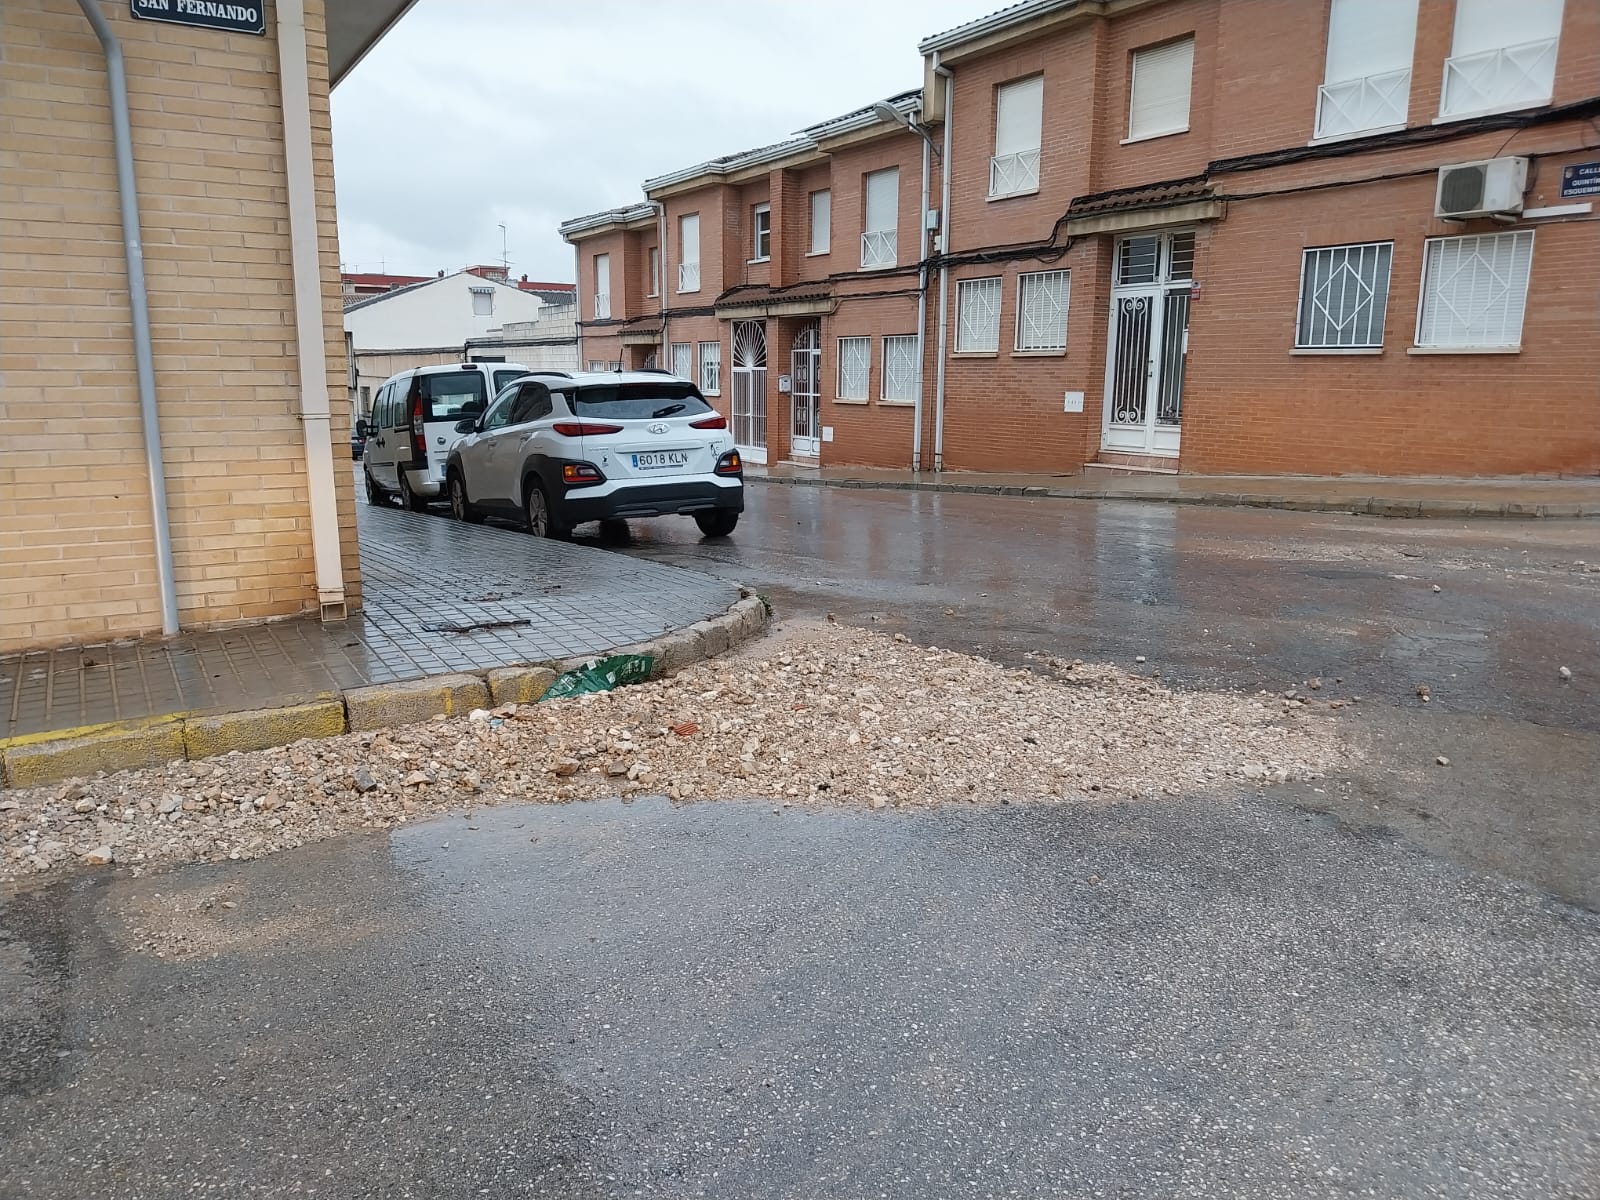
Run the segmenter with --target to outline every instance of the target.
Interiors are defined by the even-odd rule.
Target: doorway
[[[767,420],[766,397],[767,353],[765,324],[759,321],[738,321],[732,323],[732,430],[735,444],[747,461],[760,464],[767,463]]]
[[[1195,240],[1193,231],[1130,236],[1117,241],[1111,303],[1102,449],[1110,451],[1177,458],[1180,446],[1182,399]]]
[[[792,410],[791,455],[819,459],[821,442],[820,421],[820,360],[821,348],[820,323],[812,322],[802,327],[795,337],[792,353],[791,405]]]

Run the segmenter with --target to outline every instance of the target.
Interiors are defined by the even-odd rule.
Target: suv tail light
[[[427,453],[424,426],[423,402],[421,394],[420,378],[414,377],[411,385],[412,401],[411,426],[411,435],[413,458],[426,463]]]
[[[614,424],[579,421],[573,422],[557,422],[551,428],[558,434],[569,437],[597,436],[622,432],[623,426]]]
[[[738,450],[725,452],[718,460],[714,469],[714,473],[720,475],[742,475],[742,460]]]
[[[595,465],[585,462],[563,464],[562,469],[563,482],[569,487],[577,487],[590,486],[606,482],[605,476]]]
[[[726,429],[728,425],[727,420],[722,414],[713,413],[690,423],[692,428],[701,429]]]

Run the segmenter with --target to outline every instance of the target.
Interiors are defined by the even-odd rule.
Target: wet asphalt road
[[[1368,758],[1348,776],[1308,785],[1091,807],[1003,807],[912,813],[777,811],[763,805],[602,804],[491,810],[228,867],[194,868],[148,879],[88,878],[0,903],[0,1196],[661,1197],[1593,1197],[1600,1194],[1600,785],[1595,680],[1600,581],[1573,560],[1600,561],[1600,525],[1440,526],[1260,512],[752,488],[750,514],[730,542],[699,542],[688,524],[641,524],[621,551],[708,569],[760,587],[790,617],[824,614],[1024,664],[1024,651],[1131,660],[1185,682],[1282,689],[1316,676],[1363,701],[1341,715]],[[158,959],[133,934],[157,913],[204,906],[179,922],[205,952]]]

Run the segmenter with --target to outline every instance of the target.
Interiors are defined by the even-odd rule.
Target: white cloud
[[[513,270],[540,279],[570,280],[573,256],[555,229],[565,219],[641,199],[640,181],[705,159],[782,140],[804,126],[921,84],[918,39],[999,7],[976,0],[686,0],[675,4],[633,0],[422,0],[341,84],[332,101],[342,258],[352,268],[422,274],[500,258],[500,221],[507,224]]]

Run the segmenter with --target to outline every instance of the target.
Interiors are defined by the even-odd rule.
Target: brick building
[[[338,617],[359,602],[328,91],[405,11],[409,0],[339,0],[275,0],[269,5],[177,6],[169,1],[29,0],[0,7],[0,478],[0,650],[312,612]],[[131,186],[120,187],[114,97],[125,94]],[[141,369],[143,339],[132,274],[141,256],[148,307],[149,371]],[[124,238],[124,197],[137,197],[137,237]],[[208,18],[234,29],[172,22]]]
[[[792,140],[645,181],[645,202],[563,224],[576,253],[583,359],[590,364],[662,365],[693,377],[725,408],[750,459],[928,468],[1073,472],[1085,467],[1223,473],[1539,474],[1600,472],[1600,135],[1600,4],[1577,0],[1028,0],[923,41],[924,87],[804,130]]]

